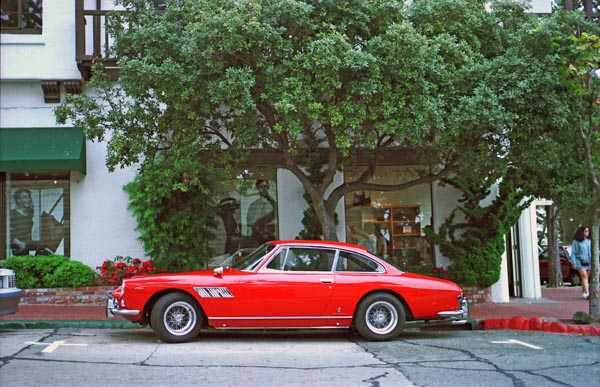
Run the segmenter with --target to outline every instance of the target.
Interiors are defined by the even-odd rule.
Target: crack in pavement
[[[467,356],[471,360],[463,360],[449,359],[443,360],[403,361],[391,362],[384,359],[379,353],[379,351],[370,351],[367,346],[357,342],[365,351],[373,355],[374,358],[384,363],[397,368],[407,379],[412,382],[409,377],[404,371],[403,367],[411,365],[421,368],[426,368],[442,370],[457,370],[456,367],[433,365],[438,362],[464,364],[466,362],[471,362],[486,365],[492,369],[475,368],[471,369],[464,369],[464,371],[485,372],[491,372],[500,374],[510,379],[514,387],[525,387],[527,383],[514,373],[523,373],[544,379],[549,382],[564,386],[575,387],[574,385],[568,384],[546,375],[540,373],[541,371],[560,368],[581,367],[588,367],[592,368],[598,366],[599,362],[594,362],[587,364],[574,364],[555,367],[547,367],[536,369],[506,369],[499,366],[490,360],[479,356],[468,350],[437,345],[416,343],[406,340],[397,340],[410,346],[426,347],[451,351],[459,352]]]

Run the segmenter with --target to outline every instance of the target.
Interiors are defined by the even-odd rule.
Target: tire
[[[150,324],[155,333],[161,341],[171,343],[181,343],[189,341],[195,338],[204,324],[204,317],[196,301],[190,296],[184,293],[178,292],[173,292],[162,296],[153,306],[150,318]]]
[[[571,286],[581,286],[582,283],[580,274],[576,271],[571,271],[570,276],[570,280]]]
[[[406,318],[406,312],[401,302],[395,297],[386,293],[374,293],[365,297],[360,303],[357,308],[355,316],[355,325],[358,332],[361,336],[367,340],[374,341],[383,341],[390,340],[398,336],[403,329]]]

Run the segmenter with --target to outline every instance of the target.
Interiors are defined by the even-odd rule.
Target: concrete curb
[[[423,327],[419,329],[450,329],[463,330],[470,326],[470,330],[520,330],[545,332],[586,336],[600,336],[600,325],[576,324],[568,324],[552,319],[548,321],[538,317],[528,319],[520,316],[510,318],[488,319],[483,320],[467,318],[467,324],[454,326],[435,325]],[[0,322],[0,330],[27,329],[48,329],[71,328],[98,329],[131,329],[140,328],[139,324],[134,323],[124,320],[6,320]]]
[[[47,329],[70,328],[106,329],[123,329],[140,328],[139,324],[132,323],[128,321],[116,320],[109,320],[105,321],[99,320],[7,320],[3,321],[0,321],[0,330],[21,329]]]

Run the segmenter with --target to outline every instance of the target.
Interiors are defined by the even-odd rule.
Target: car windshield
[[[273,244],[263,244],[253,251],[247,256],[230,266],[235,269],[242,270],[250,271],[255,269],[259,264],[262,261],[263,257],[273,250],[277,246]]]

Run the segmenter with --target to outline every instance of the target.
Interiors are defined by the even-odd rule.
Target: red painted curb
[[[512,330],[542,331],[546,332],[577,335],[586,336],[600,336],[600,326],[596,325],[584,325],[566,324],[555,321],[543,321],[540,317],[535,317],[528,319],[521,316],[516,316],[511,318],[489,319],[481,321],[481,326],[483,330],[503,329]]]

